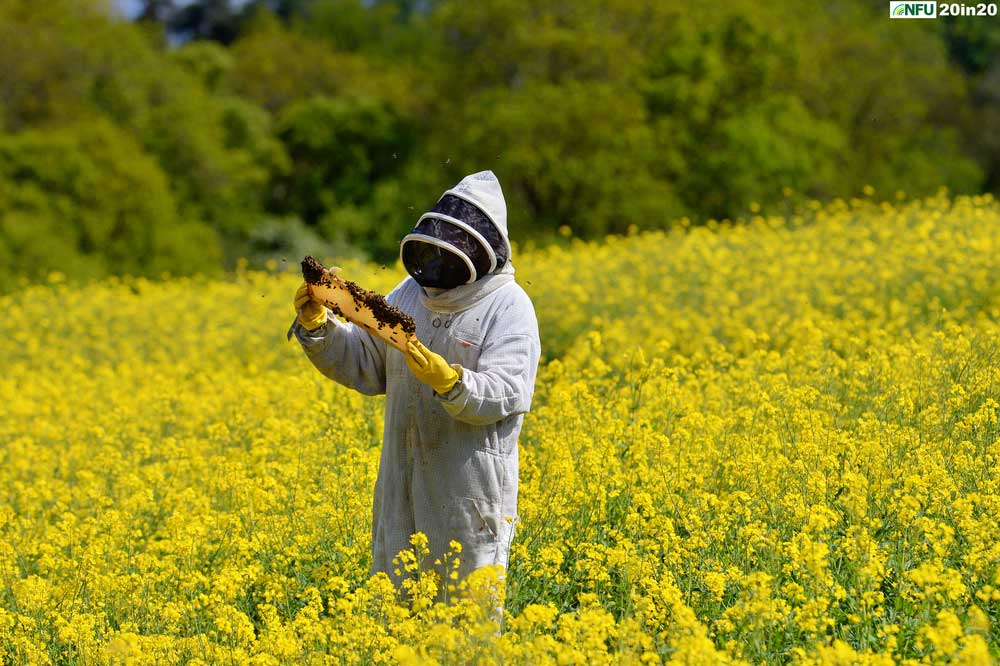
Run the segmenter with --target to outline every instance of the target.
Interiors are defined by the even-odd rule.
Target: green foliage
[[[962,78],[948,60],[945,45],[922,21],[881,21],[852,4],[846,4],[836,21],[822,21],[803,7],[789,23],[798,27],[795,35],[800,63],[792,86],[816,116],[834,122],[845,135],[849,150],[837,166],[842,176],[835,189],[824,188],[823,196],[857,191],[866,183],[885,193],[898,189],[915,194],[931,193],[942,184],[961,192],[977,191],[982,185],[982,174],[971,156],[963,153],[962,142],[954,130],[961,122],[960,110],[968,104]],[[827,38],[816,39],[818,33]]]
[[[1000,53],[1000,23],[995,20],[964,20],[954,17],[940,19],[939,25],[952,58],[964,71],[975,74],[982,74],[998,66],[998,53]]]
[[[987,187],[995,191],[1000,189],[1000,21],[992,20],[952,18],[938,21],[950,56],[965,72],[969,89],[969,105],[957,120],[956,126],[964,137],[964,147],[983,167],[986,173]]]
[[[200,219],[224,232],[246,227],[246,219],[260,214],[265,187],[272,173],[285,165],[281,147],[271,133],[267,113],[231,96],[212,94],[202,81],[211,80],[211,68],[226,71],[225,59],[215,52],[213,63],[205,62],[210,49],[201,49],[199,72],[188,71],[192,57],[169,58],[155,47],[145,32],[111,19],[86,3],[58,0],[40,6],[23,0],[12,0],[0,9],[0,30],[14,48],[0,50],[0,71],[5,72],[0,87],[4,94],[5,127],[11,131],[27,127],[77,124],[81,119],[105,117],[134,136],[146,151],[153,154],[168,177],[170,187],[185,218]]]
[[[0,6],[0,97],[3,101],[1,129],[16,131],[30,126],[77,122],[81,114],[91,115],[92,109],[87,102],[93,79],[92,72],[99,68],[107,50],[107,43],[134,33],[128,26],[111,25],[92,3],[82,0],[78,3],[56,0],[52,2],[36,3],[25,0],[4,0]]]
[[[220,262],[220,250],[216,235],[205,225],[180,221],[166,179],[154,160],[144,154],[132,138],[107,123],[99,122],[48,132],[30,130],[0,139],[0,253],[9,268],[0,277],[8,285],[16,274],[37,278],[55,270],[79,277],[110,274],[156,275],[167,269],[175,272],[214,271]]]
[[[424,48],[436,57],[435,66],[445,75],[438,85],[446,85],[449,93],[462,95],[487,89],[515,88],[534,82],[558,84],[581,80],[615,82],[620,85],[632,82],[641,62],[626,22],[634,11],[644,11],[638,3],[629,3],[624,13],[617,3],[582,0],[571,3],[530,3],[523,0],[484,0],[474,3],[448,0],[438,4],[432,17],[432,35]]]
[[[216,43],[207,41],[197,41],[185,44],[169,54],[171,59],[197,78],[206,90],[214,93],[223,92],[232,72],[234,65],[234,59],[231,51]]]
[[[407,157],[414,138],[398,112],[382,101],[360,98],[332,98],[317,96],[306,101],[295,103],[286,109],[278,123],[277,131],[291,158],[292,167],[287,176],[280,180],[274,204],[281,210],[298,211],[308,222],[315,222],[327,211],[342,205],[362,204],[371,200],[374,183],[378,180],[396,175]]]
[[[343,242],[329,242],[317,234],[314,230],[295,218],[282,219],[270,218],[264,220],[250,231],[240,253],[252,268],[285,269],[297,270],[299,260],[306,255],[314,255],[326,260],[352,258],[360,259],[364,256],[353,247]]]
[[[234,92],[254,102],[272,113],[279,112],[291,103],[319,95],[332,96],[344,93],[377,97],[383,82],[366,59],[359,55],[334,51],[324,42],[297,34],[286,29],[271,15],[261,12],[249,25],[247,33],[233,44],[231,51],[235,63],[231,73],[230,85]]]
[[[83,273],[213,270],[249,253],[259,258],[308,242],[394,261],[400,237],[446,188],[467,172],[489,168],[498,173],[508,199],[510,226],[516,240],[551,239],[564,224],[584,237],[666,226],[682,215],[698,220],[739,216],[751,202],[785,205],[787,188],[815,199],[853,195],[869,184],[887,197],[897,190],[920,196],[943,186],[965,193],[1000,184],[1000,62],[995,55],[1000,33],[992,20],[887,21],[883,5],[865,0],[838,0],[822,13],[802,2],[727,0],[697,14],[680,1],[584,0],[570,3],[531,3],[524,0],[258,0],[238,5],[230,0],[146,3],[143,21],[133,25],[113,17],[103,0],[0,1],[0,135],[8,171],[0,186],[5,228],[0,259],[34,277],[56,263]],[[91,174],[110,174],[91,195],[65,170],[41,163],[41,155]],[[130,177],[150,201],[116,193]],[[174,45],[180,28],[213,38]],[[50,237],[44,258],[29,238],[37,229]],[[134,230],[114,237],[97,233],[103,226]],[[27,165],[30,177],[13,176],[15,165]],[[136,230],[149,227],[145,242]]]
[[[94,96],[96,106],[139,138],[146,149],[156,156],[170,178],[171,185],[186,216],[205,220],[224,233],[245,230],[260,213],[270,175],[287,167],[287,162],[280,144],[272,134],[268,113],[241,99],[222,94],[211,95],[199,81],[199,76],[212,76],[204,72],[190,73],[185,66],[164,61],[145,44],[136,44],[133,52],[122,51],[99,77]]]
[[[395,51],[407,31],[401,21],[404,17],[401,8],[385,2],[371,2],[367,0],[311,0],[306,8],[292,9],[289,15],[303,18],[295,27],[306,34],[328,42],[338,51],[361,52],[376,57]]]
[[[449,182],[428,182],[426,162],[414,161],[400,177],[377,182],[373,190],[371,200],[365,205],[360,206],[350,205],[338,207],[328,212],[318,223],[319,233],[335,242],[348,243],[365,251],[372,259],[387,263],[395,262],[399,255],[399,241],[415,224],[420,215],[431,208],[443,190],[453,184]]]
[[[489,91],[468,98],[456,125],[455,137],[434,152],[432,164],[448,164],[453,176],[493,167],[504,187],[510,217],[530,233],[533,227],[554,229],[564,223],[588,235],[627,231],[628,225],[655,226],[684,212],[667,178],[672,148],[667,141],[662,143],[647,124],[645,111],[639,98],[604,83],[572,82],[562,85],[532,84],[508,93]]]
[[[722,217],[752,202],[775,200],[784,187],[791,185],[811,194],[828,195],[837,191],[833,186],[839,177],[836,167],[842,153],[847,147],[844,135],[834,123],[816,119],[797,97],[777,95],[744,109],[718,122],[701,144],[703,157],[698,161],[699,168],[690,170],[685,182],[685,192],[692,203],[701,201],[701,212]]]

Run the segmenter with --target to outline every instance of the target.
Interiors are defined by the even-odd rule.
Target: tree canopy
[[[519,0],[253,0],[146,1],[131,23],[99,0],[2,0],[0,9],[0,255],[11,268],[0,287],[53,270],[90,274],[219,271],[244,255],[259,263],[315,245],[392,261],[402,235],[445,189],[467,172],[490,168],[498,174],[507,196],[512,233],[520,240],[550,238],[565,226],[584,237],[743,214],[747,207],[786,206],[791,199],[853,196],[869,185],[884,195],[929,193],[942,186],[967,193],[1000,187],[1000,28],[994,20],[889,21],[882,2],[838,0],[820,10],[789,0],[767,3],[727,0],[695,13],[689,3],[616,0],[536,3]]]

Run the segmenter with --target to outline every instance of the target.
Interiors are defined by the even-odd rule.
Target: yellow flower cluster
[[[544,356],[533,406],[522,433],[519,514],[508,572],[485,568],[465,580],[439,579],[434,569],[454,570],[463,555],[456,541],[442,566],[427,561],[426,539],[418,533],[396,563],[409,577],[399,591],[383,575],[369,578],[371,497],[381,442],[382,402],[350,392],[315,373],[295,344],[284,342],[296,276],[241,271],[230,280],[109,280],[79,288],[61,276],[0,298],[0,663],[7,664],[757,664],[991,664],[1000,648],[1000,206],[990,196],[953,198],[943,195],[917,202],[838,201],[744,221],[559,245],[515,253],[519,281],[531,294],[539,316]],[[345,273],[383,292],[401,278],[402,271],[352,264]]]

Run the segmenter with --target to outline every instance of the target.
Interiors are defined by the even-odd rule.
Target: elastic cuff
[[[307,334],[315,336],[315,334],[323,332],[329,320],[324,320],[320,325],[310,329],[306,327],[300,323],[300,324]]]
[[[328,332],[329,319],[321,325],[311,331],[307,329],[301,324],[296,316],[293,326],[294,333],[299,342],[305,346],[312,346],[325,339]]]
[[[463,368],[458,364],[451,364],[458,374],[458,378],[453,386],[446,393],[442,394],[435,392],[435,397],[442,401],[452,403],[466,390],[466,388],[463,382]]]

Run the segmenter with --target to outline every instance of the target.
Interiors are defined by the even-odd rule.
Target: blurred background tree
[[[446,188],[471,170],[494,169],[504,185],[513,233],[519,240],[553,238],[564,225],[585,237],[665,226],[684,215],[697,222],[743,215],[749,205],[786,206],[790,189],[799,199],[857,195],[866,184],[888,198],[898,189],[916,197],[946,186],[957,192],[996,191],[1000,180],[1000,23],[970,18],[890,22],[883,1],[833,0],[821,11],[797,1],[722,0],[710,13],[676,1],[581,0],[571,3],[533,3],[523,0],[161,0],[1,0],[0,5],[0,255],[8,265],[0,288],[59,269],[86,277],[112,273],[209,272],[232,267],[240,256],[257,265],[300,254],[305,247],[393,262],[400,237]]]

